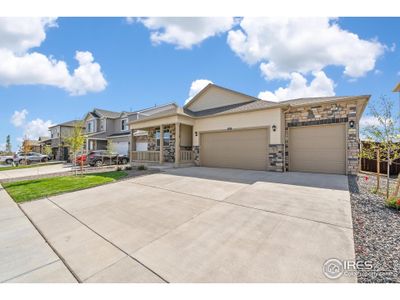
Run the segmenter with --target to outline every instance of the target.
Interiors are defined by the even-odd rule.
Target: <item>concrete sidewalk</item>
[[[51,174],[71,171],[71,167],[70,165],[66,165],[59,163],[61,164],[57,164],[45,166],[41,166],[29,168],[25,168],[9,170],[5,171],[0,171],[0,182],[1,182],[8,179],[15,178],[23,178],[43,175],[46,174]]]
[[[37,282],[46,283],[55,282],[59,283],[66,282],[76,282],[74,277],[55,253],[15,203],[0,185],[0,282]]]

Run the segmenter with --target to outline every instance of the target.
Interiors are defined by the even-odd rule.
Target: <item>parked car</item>
[[[83,154],[78,154],[76,157],[75,162],[78,166],[79,165],[82,163],[82,164],[86,164],[87,160],[87,156],[84,152]]]
[[[0,163],[12,164],[13,162],[13,156],[0,156]]]
[[[19,152],[18,153],[14,155],[13,159],[15,163],[21,164],[25,163],[29,164],[33,162],[46,162],[49,160],[49,156],[42,154],[34,152],[25,153]]]
[[[103,165],[116,164],[126,164],[130,161],[127,155],[121,155],[117,153],[113,153],[109,154],[106,150],[95,150],[97,151],[92,151],[88,154],[86,159],[87,163],[91,166],[95,166],[99,167]]]

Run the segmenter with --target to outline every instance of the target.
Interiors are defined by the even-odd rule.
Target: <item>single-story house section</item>
[[[133,164],[144,163],[173,163],[177,166],[191,164],[201,166],[276,171],[292,171],[346,174],[356,174],[358,170],[359,136],[359,122],[370,96],[322,97],[296,99],[279,102],[266,101],[215,85],[211,83],[183,106],[130,122],[131,137],[135,142],[138,137],[142,143],[147,143],[147,149],[136,147],[137,143],[132,143],[131,152],[131,160]],[[137,136],[137,132],[147,132],[147,135]]]

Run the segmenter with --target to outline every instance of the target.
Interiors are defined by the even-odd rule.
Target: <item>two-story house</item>
[[[57,160],[65,160],[65,161],[69,160],[69,156],[70,152],[69,147],[65,141],[65,138],[70,137],[73,131],[75,124],[81,120],[72,120],[49,127],[51,145],[53,153],[53,157]]]
[[[86,150],[105,150],[109,141],[110,141],[114,152],[118,152],[120,154],[127,155],[130,147],[130,142],[131,138],[128,123],[132,121],[168,110],[177,106],[172,103],[164,105],[148,108],[133,112],[117,112],[96,108],[92,111],[86,114],[84,121],[86,129]],[[135,133],[139,136],[148,135],[143,131]],[[140,137],[137,142],[139,147],[147,147],[147,145],[140,145]]]

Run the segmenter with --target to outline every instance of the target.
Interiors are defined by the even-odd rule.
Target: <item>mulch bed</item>
[[[349,176],[349,185],[351,200],[354,238],[356,259],[365,261],[368,260],[372,262],[374,267],[374,272],[368,271],[363,271],[358,274],[358,282],[365,283],[400,283],[400,211],[386,207],[385,204],[385,197],[380,194],[375,194],[370,191],[376,186],[376,180],[374,176],[368,175],[368,180],[364,174],[358,176]],[[386,178],[381,178],[382,192],[386,186]],[[395,179],[389,180],[392,188],[395,183]]]

